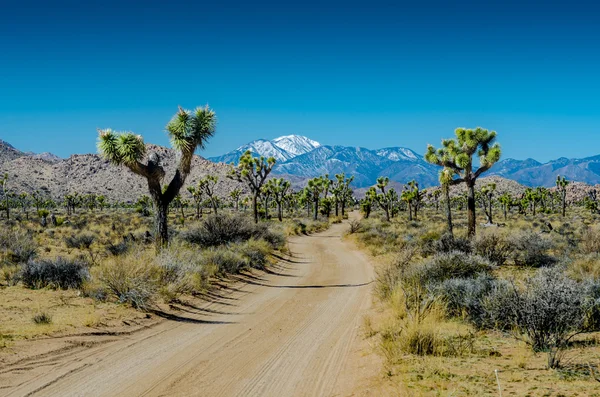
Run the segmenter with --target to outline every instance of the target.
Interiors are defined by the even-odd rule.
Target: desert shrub
[[[511,256],[515,264],[515,265],[535,267],[548,266],[556,263],[556,259],[548,254],[549,251],[553,246],[552,242],[547,238],[539,234],[530,231],[528,232],[524,232],[514,235],[509,239],[509,243],[512,247],[512,254]]]
[[[442,283],[433,287],[431,291],[434,295],[440,298],[445,302],[448,315],[465,318],[479,328],[484,328],[491,321],[484,306],[484,301],[489,294],[494,290],[499,288],[499,284],[503,283],[503,280],[497,280],[489,274],[481,274],[474,278],[454,278],[443,281]]]
[[[0,267],[0,278],[6,285],[11,286],[17,285],[20,279],[20,273],[21,267],[18,265],[7,265]]]
[[[124,240],[116,244],[110,243],[106,246],[106,248],[107,252],[114,256],[117,256],[126,254],[131,249],[131,245],[128,240]]]
[[[53,321],[51,315],[45,312],[40,312],[42,313],[37,313],[32,317],[32,321],[36,324],[49,324]]]
[[[115,297],[119,302],[129,304],[133,307],[138,309],[145,310],[149,309],[154,295],[157,290],[157,270],[148,259],[134,253],[126,256],[115,257],[100,266],[98,270],[98,279],[104,285],[111,295]]]
[[[600,254],[591,253],[586,255],[579,256],[569,261],[568,268],[568,274],[573,278],[580,281],[591,279],[600,279]]]
[[[424,234],[420,239],[421,254],[425,257],[439,253],[447,253],[456,251],[466,253],[470,253],[472,250],[471,244],[469,240],[461,237],[453,236],[452,234],[446,233],[439,235],[435,230]]]
[[[591,228],[587,228],[583,232],[579,244],[579,249],[582,254],[600,254],[600,230]]]
[[[200,261],[203,266],[210,267],[214,267],[218,273],[222,274],[227,273],[237,273],[249,267],[249,260],[241,254],[241,253],[231,249],[220,247],[209,249],[203,252]]]
[[[486,258],[498,266],[504,265],[512,252],[512,247],[506,237],[496,232],[490,232],[488,233],[482,233],[477,236],[473,243],[473,252],[478,255]]]
[[[265,269],[269,261],[268,257],[270,253],[270,247],[268,243],[263,240],[257,240],[251,239],[244,243],[239,245],[236,249],[242,256],[246,258],[250,267],[257,269]]]
[[[26,232],[26,231],[9,228],[2,228],[0,231],[0,250],[2,250],[4,261],[10,264],[16,264],[25,263],[34,258],[37,254],[38,247],[31,234]]]
[[[548,352],[548,368],[555,368],[559,366],[562,354],[572,337],[580,333],[593,330],[590,326],[589,317],[591,312],[597,305],[596,301],[590,296],[590,289],[585,286],[566,276],[560,268],[544,268],[537,271],[535,275],[527,280],[521,288],[514,286],[495,296],[490,296],[493,305],[488,307],[503,310],[502,314],[494,314],[490,317],[498,318],[507,317],[503,322],[507,323],[537,352]]]
[[[393,260],[376,269],[376,275],[375,294],[381,299],[386,299],[390,298],[393,292],[401,282],[404,273],[409,266],[414,257],[416,251],[412,246],[401,250]]]
[[[449,279],[456,278],[473,278],[482,273],[487,273],[493,270],[495,266],[487,259],[477,255],[467,254],[463,252],[453,251],[455,252],[444,253],[438,254],[420,264],[416,265],[408,271],[405,277],[410,278],[415,280],[423,286],[437,284]]]
[[[89,233],[80,233],[76,235],[66,237],[64,240],[67,248],[76,249],[89,249],[96,239],[95,235]]]
[[[159,292],[167,302],[175,300],[182,294],[200,292],[208,287],[209,283],[209,278],[215,274],[216,270],[214,266],[207,266],[202,263],[201,254],[196,251],[179,247],[171,247],[170,249],[164,250],[154,259],[158,269],[158,283],[160,286]]]
[[[285,238],[282,233],[277,233],[270,230],[268,224],[263,223],[255,224],[248,218],[241,215],[223,215],[215,216],[213,215],[205,218],[199,225],[181,233],[181,238],[185,241],[204,247],[215,247],[226,244],[246,241],[252,238],[259,239],[261,238],[268,242],[275,248],[283,246],[285,242]]]
[[[350,233],[348,234],[352,234],[360,232],[362,227],[361,222],[358,220],[355,219],[351,221],[350,220],[349,225],[350,227],[348,232]]]
[[[84,262],[76,260],[71,260],[59,257],[54,260],[31,260],[22,266],[20,278],[24,285],[30,288],[37,289],[47,287],[58,289],[79,288],[89,277],[88,265]]]

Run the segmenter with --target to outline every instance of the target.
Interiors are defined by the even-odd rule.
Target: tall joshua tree
[[[258,198],[265,183],[267,177],[270,173],[276,161],[274,157],[264,158],[266,157],[253,157],[251,152],[248,149],[240,158],[238,166],[231,169],[228,177],[246,183],[250,188],[252,195],[252,200],[255,223],[258,223]]]
[[[559,174],[557,177],[556,183],[557,189],[560,193],[562,202],[562,216],[564,217],[566,214],[566,187],[569,183],[569,181],[563,176],[562,178]]]
[[[435,149],[432,145],[428,145],[425,160],[436,165],[452,169],[460,178],[450,180],[449,185],[465,183],[467,187],[468,235],[474,238],[476,229],[475,206],[475,184],[478,177],[489,169],[500,159],[501,151],[499,144],[495,143],[496,132],[478,127],[474,129],[459,128],[455,130],[456,139],[443,139],[441,148]],[[473,157],[476,153],[479,157],[480,165],[475,171],[473,167]]]
[[[206,141],[214,134],[216,125],[216,116],[213,110],[206,106],[191,111],[180,108],[167,125],[166,130],[171,140],[172,145],[177,152],[179,161],[175,174],[163,191],[161,184],[165,174],[159,155],[155,153],[149,153],[146,157],[146,147],[142,137],[129,132],[117,133],[110,129],[99,130],[99,137],[98,148],[101,155],[114,164],[127,166],[134,173],[146,178],[149,190],[155,209],[155,242],[158,250],[168,244],[168,206],[178,194],[190,172],[193,155],[197,148],[204,148]],[[143,163],[145,157],[147,162]]]
[[[311,198],[314,204],[314,214],[313,219],[316,220],[318,219],[318,215],[320,199],[321,194],[323,194],[325,189],[323,176],[317,177],[309,180],[307,186],[311,196]]]

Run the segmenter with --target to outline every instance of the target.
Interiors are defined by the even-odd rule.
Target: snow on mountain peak
[[[309,152],[318,147],[322,145],[318,142],[303,136],[295,135],[286,135],[288,136],[283,136],[273,139],[271,142],[282,149],[296,156]]]

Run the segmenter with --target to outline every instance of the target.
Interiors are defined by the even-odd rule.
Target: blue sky
[[[51,151],[61,156],[95,151],[96,127],[135,131],[152,143],[168,144],[163,127],[180,104],[188,108],[209,103],[219,117],[218,131],[201,156],[219,155],[253,139],[300,133],[324,143],[368,147],[405,146],[422,153],[427,143],[439,144],[441,138],[452,136],[454,128],[479,126],[496,130],[506,158],[534,158],[544,161],[560,157],[581,157],[600,154],[600,26],[597,22],[600,7],[589,2],[478,1],[474,2],[411,1],[277,2],[218,1],[176,2],[47,1],[41,2],[3,0],[0,16],[0,138],[25,151]]]

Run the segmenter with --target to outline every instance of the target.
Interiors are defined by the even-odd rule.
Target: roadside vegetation
[[[384,381],[407,395],[600,395],[600,316],[600,218],[594,196],[567,203],[565,196],[566,178],[559,178],[555,189],[529,188],[520,196],[496,192],[495,184],[476,185],[474,180],[499,158],[499,147],[493,145],[494,132],[458,129],[456,140],[444,140],[442,150],[428,149],[427,160],[442,167],[440,174],[441,187],[419,191],[414,182],[410,182],[399,196],[384,190],[385,179],[362,200],[363,220],[350,223],[349,236],[375,257],[378,264],[375,284],[376,310],[364,320],[364,332],[385,360]],[[479,151],[481,167],[474,174],[469,157],[478,152],[477,145],[488,149]],[[448,186],[464,183],[466,192],[450,197]],[[472,145],[464,153],[465,141]]]

